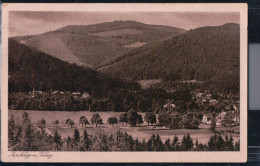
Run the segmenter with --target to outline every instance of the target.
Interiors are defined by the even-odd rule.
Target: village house
[[[206,114],[204,114],[202,119],[202,123],[207,124],[211,124],[213,119],[213,115],[210,113]]]
[[[219,126],[223,125],[223,121],[226,115],[226,113],[227,112],[223,111],[217,115],[216,121],[216,125]]]
[[[82,96],[80,96],[84,99],[86,99],[90,98],[90,94],[87,92],[83,92]]]
[[[177,106],[176,105],[172,103],[175,101],[171,100],[168,100],[166,104],[162,106],[164,107],[162,108],[169,110],[170,111],[175,110],[173,109]]]
[[[229,125],[238,125],[240,122],[240,115],[238,111],[233,111],[235,110],[231,111],[232,110],[228,111],[227,110],[225,117],[223,118],[225,118],[229,121],[228,124]]]

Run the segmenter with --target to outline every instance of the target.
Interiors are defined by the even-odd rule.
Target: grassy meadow
[[[87,125],[86,129],[89,135],[95,135],[102,130],[109,136],[112,134],[115,136],[117,131],[126,132],[134,138],[138,138],[140,140],[144,139],[148,140],[152,134],[159,134],[162,140],[164,141],[168,138],[172,139],[176,135],[181,139],[183,135],[189,133],[195,143],[197,138],[199,143],[207,143],[210,137],[214,135],[209,129],[210,125],[201,124],[198,129],[171,129],[165,128],[161,126],[147,126],[147,123],[145,121],[141,126],[133,127],[128,126],[116,125],[114,127],[107,124],[107,119],[112,116],[118,118],[121,112],[98,112],[103,120],[104,125],[96,127],[91,125]],[[29,112],[32,123],[36,124],[39,119],[40,121],[43,117],[46,121],[46,132],[53,135],[53,134],[56,129],[53,123],[55,120],[59,120],[60,124],[58,125],[57,129],[60,134],[62,138],[67,138],[68,136],[73,137],[73,132],[75,127],[78,128],[82,137],[84,129],[79,123],[79,119],[82,115],[86,116],[89,121],[95,112],[83,111],[72,112],[62,111],[35,111],[13,110],[9,110],[9,116],[14,116],[15,120],[20,120],[23,112]],[[229,131],[233,129],[234,133],[227,133],[232,136],[235,142],[239,140],[239,126],[235,127],[217,127],[216,130],[219,131]],[[70,128],[65,124],[66,119],[72,119],[75,123],[74,127]],[[144,117],[144,113],[142,113],[143,119]]]

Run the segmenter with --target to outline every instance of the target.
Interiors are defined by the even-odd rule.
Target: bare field
[[[126,132],[134,138],[138,138],[140,140],[144,139],[147,140],[151,137],[152,134],[159,134],[162,140],[164,141],[168,138],[172,140],[176,134],[179,138],[180,141],[184,134],[190,134],[195,143],[196,139],[201,143],[207,143],[210,137],[215,134],[209,130],[210,124],[207,129],[204,124],[203,128],[196,129],[168,129],[163,127],[157,126],[147,126],[146,122],[141,126],[136,127],[124,126],[115,126],[113,127],[107,124],[107,119],[112,116],[118,117],[123,112],[98,112],[103,120],[104,125],[96,127],[92,127],[91,125],[87,125],[86,129],[89,135],[95,135],[102,130],[109,136],[112,134],[115,136],[117,131]],[[33,123],[35,123],[39,120],[43,118],[47,121],[46,127],[46,131],[50,134],[54,135],[53,134],[56,129],[53,124],[53,121],[58,120],[60,121],[60,123],[57,128],[57,129],[60,134],[62,138],[67,138],[68,136],[73,137],[73,134],[75,127],[78,129],[82,137],[84,129],[78,122],[81,115],[85,115],[90,122],[92,115],[96,112],[82,111],[75,112],[59,111],[35,111],[13,110],[9,110],[9,116],[13,115],[17,120],[20,119],[23,112],[28,112]],[[233,130],[236,133],[227,133],[232,136],[235,142],[239,140],[239,126],[234,127],[217,127],[216,130],[219,131]],[[69,128],[65,123],[68,118],[72,119],[75,123],[75,125],[73,128]]]

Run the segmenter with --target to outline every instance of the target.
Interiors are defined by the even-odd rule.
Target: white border
[[[2,59],[2,79],[1,94],[2,104],[1,121],[2,119],[1,136],[1,153],[2,161],[7,162],[100,162],[159,162],[163,163],[170,162],[247,162],[247,78],[247,9],[247,4],[243,3],[223,4],[204,4],[200,3],[194,4],[172,4],[168,3],[162,4],[100,4],[12,4],[4,3],[2,6]],[[11,152],[8,151],[7,143],[8,141],[7,137],[8,109],[8,11],[97,11],[95,12],[104,11],[123,12],[127,11],[158,12],[240,12],[240,117],[241,121],[240,126],[240,152],[156,152],[49,152],[54,156],[50,159],[40,158],[31,158],[27,159],[21,158],[13,158],[9,156]],[[38,152],[29,152],[32,154]]]

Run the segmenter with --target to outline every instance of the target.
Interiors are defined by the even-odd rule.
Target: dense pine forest
[[[140,89],[140,85],[137,83],[127,81],[106,75],[85,67],[67,63],[37,50],[29,47],[18,42],[12,39],[9,39],[9,82],[9,92],[28,92],[34,89],[44,91],[56,90],[63,91],[88,91],[90,94],[95,87],[96,92],[102,94],[106,90],[123,89],[136,90]]]
[[[191,30],[183,33],[148,49],[140,48],[124,55],[124,58],[120,57],[107,66],[100,69],[102,71],[109,74],[114,75],[133,80],[152,79],[161,79],[174,81],[179,80],[194,80],[205,81],[212,85],[225,89],[226,92],[230,92],[238,94],[239,90],[239,57],[240,53],[239,36],[239,24],[226,24],[222,26],[212,27],[204,27]]]

